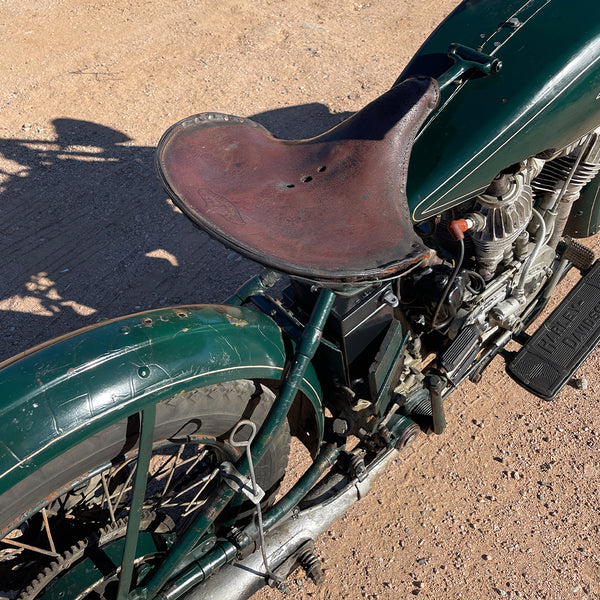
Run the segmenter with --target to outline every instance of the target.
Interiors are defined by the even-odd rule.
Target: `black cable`
[[[455,268],[444,290],[444,292],[438,304],[432,320],[432,327],[434,330],[438,330],[447,325],[450,319],[446,319],[443,323],[436,324],[442,307],[449,293],[451,288],[455,281],[461,268],[464,258],[465,250],[464,239],[459,240],[460,248],[459,257],[456,263]]]
[[[466,272],[469,276],[478,281],[480,285],[480,289],[474,289],[470,283],[466,286],[468,290],[474,294],[478,294],[485,290],[486,286],[486,282],[480,274],[474,271],[470,270],[466,270]]]

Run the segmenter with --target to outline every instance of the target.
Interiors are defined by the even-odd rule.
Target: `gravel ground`
[[[5,358],[53,336],[102,319],[154,306],[220,300],[257,268],[198,231],[167,201],[153,174],[153,149],[165,128],[192,113],[213,110],[254,117],[281,137],[308,137],[330,127],[386,90],[429,32],[457,4],[457,0],[382,2],[249,0],[121,0],[86,2],[79,0],[0,0],[0,33],[4,44],[0,66],[0,185],[2,265],[0,269],[0,357]],[[466,383],[449,401],[447,430],[441,437],[421,437],[376,484],[371,494],[351,509],[318,543],[327,581],[317,588],[299,572],[292,580],[291,598],[394,600],[411,595],[434,599],[530,598],[561,599],[600,598],[600,570],[597,555],[600,502],[598,487],[600,428],[597,395],[599,353],[594,352],[579,374],[589,385],[583,389],[566,388],[554,402],[544,402],[526,393],[507,377],[501,360],[494,361],[479,387]],[[270,589],[256,596],[265,600],[280,596]]]

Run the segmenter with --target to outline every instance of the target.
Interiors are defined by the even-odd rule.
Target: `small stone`
[[[572,384],[575,389],[587,389],[589,384],[588,380],[584,377],[573,377],[571,381]]]
[[[487,554],[483,554],[482,557],[484,560],[489,561],[492,559],[491,555]]]
[[[414,581],[413,584],[416,588],[422,589],[425,587],[425,583],[422,581]]]
[[[512,475],[513,479],[518,480],[522,479],[521,478],[520,472],[516,471],[512,473]]]
[[[507,594],[507,592],[501,589],[497,588],[493,588],[494,591],[500,596],[506,596]]]
[[[419,558],[415,561],[419,564],[422,565],[427,564],[427,558]]]
[[[582,586],[578,584],[572,588],[572,592],[574,593],[578,593],[582,590]]]

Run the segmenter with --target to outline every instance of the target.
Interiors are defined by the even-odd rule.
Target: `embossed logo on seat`
[[[218,214],[228,221],[234,223],[242,225],[246,224],[243,218],[234,204],[223,196],[207,189],[198,189],[197,192],[204,204],[208,212]]]

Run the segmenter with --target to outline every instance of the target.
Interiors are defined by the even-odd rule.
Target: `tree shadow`
[[[131,145],[131,140],[125,134],[100,124],[72,119],[56,119],[53,123],[56,135],[51,139],[36,139],[26,131],[21,139],[3,139],[0,148],[0,238],[2,242],[2,266],[0,270],[0,361],[45,340],[100,320],[159,306],[206,302],[220,302],[260,267],[230,251],[198,229],[168,201],[154,174],[154,148]],[[263,112],[252,117],[279,137],[292,138],[312,137],[340,122],[346,115],[333,114],[322,104],[309,104]]]

